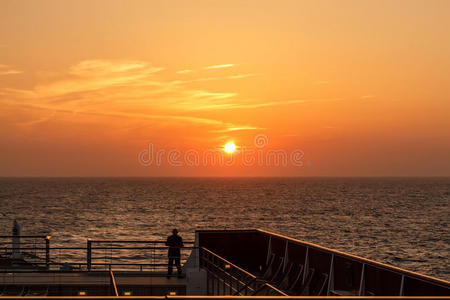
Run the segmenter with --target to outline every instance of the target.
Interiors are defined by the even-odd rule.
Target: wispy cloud
[[[251,77],[256,76],[256,74],[250,73],[248,74],[240,74],[228,76],[227,78],[232,79],[239,79]]]
[[[180,70],[175,73],[179,74],[183,74],[192,73],[193,71],[194,70],[186,69],[184,70]]]
[[[188,84],[203,80],[199,78],[188,80],[171,80],[157,75],[164,68],[151,66],[147,62],[139,61],[122,61],[88,60],[74,65],[69,70],[66,75],[62,74],[55,79],[37,85],[33,90],[20,90],[6,89],[0,90],[0,96],[25,100],[39,100],[42,104],[63,106],[67,109],[101,109],[113,107],[118,110],[129,110],[130,106],[142,111],[158,109],[163,111],[168,109],[174,112],[203,111],[208,111],[228,109],[253,109],[285,105],[292,105],[316,101],[332,101],[337,99],[300,99],[269,101],[263,102],[250,99],[243,99],[235,92],[214,92],[202,89],[191,89]],[[209,79],[238,79],[256,75],[250,72],[249,74],[240,74],[224,77],[215,77]]]
[[[213,65],[205,67],[203,68],[206,69],[216,69],[225,68],[229,68],[234,66],[234,64],[222,64],[218,65]]]
[[[230,126],[224,129],[217,130],[213,130],[210,132],[221,133],[238,131],[259,130],[263,130],[267,129],[263,127],[249,126],[234,126],[230,124],[228,125]]]
[[[140,80],[146,79],[153,74],[162,70],[164,68],[154,67],[145,62],[135,61],[124,61],[114,62],[103,60],[88,60],[78,63],[70,68],[68,75],[65,79],[58,80],[48,83],[39,85],[34,89],[39,95],[47,97],[58,95],[62,95],[80,92],[91,91],[115,86],[126,85],[133,85],[140,82]],[[145,83],[148,85],[152,83],[150,80]]]
[[[249,100],[235,99],[231,99],[237,102],[226,102],[208,101],[198,102],[195,106],[187,107],[185,109],[194,110],[211,110],[234,109],[253,109],[269,107],[288,105],[292,105],[309,103],[330,102],[342,100],[339,98],[331,98],[329,99],[305,99],[287,100],[283,100],[264,102],[257,102]],[[211,100],[211,98],[207,98],[207,100]],[[239,100],[239,102],[236,101]]]
[[[201,84],[201,77],[187,80],[174,80],[177,72],[160,72],[165,68],[153,66],[147,62],[132,60],[115,61],[103,60],[86,60],[73,65],[65,73],[51,74],[49,78],[42,78],[34,88],[27,90],[0,88],[0,101],[2,105],[15,106],[19,109],[35,110],[33,117],[22,121],[23,126],[31,127],[52,120],[56,113],[65,115],[67,119],[76,115],[85,117],[75,122],[96,122],[105,118],[124,118],[128,128],[134,126],[166,126],[184,128],[188,124],[194,124],[206,132],[232,132],[250,130],[260,130],[264,128],[246,119],[240,121],[230,122],[224,119],[223,110],[256,109],[287,105],[298,105],[326,101],[335,101],[340,99],[295,99],[264,101],[244,98],[234,91],[212,91]],[[209,78],[213,80],[224,80],[245,78],[256,75],[251,73]],[[217,68],[231,66],[217,64]],[[145,120],[157,120],[152,123]]]
[[[188,80],[182,81],[182,83],[190,83],[206,81],[210,81],[227,80],[234,80],[246,78],[250,77],[257,76],[257,74],[251,74],[239,74],[228,76],[217,76],[201,77]]]
[[[230,98],[236,96],[236,93],[223,93],[211,92],[200,90],[196,90],[192,91],[188,91],[187,93],[191,95],[192,98],[200,98],[217,99],[221,99]]]
[[[194,89],[189,86],[197,79],[185,80],[171,80],[167,73],[160,75],[163,68],[153,66],[143,61],[132,61],[86,60],[78,63],[69,68],[66,73],[52,74],[50,78],[42,78],[35,87],[29,90],[7,89],[0,89],[0,102],[4,104],[13,105],[22,109],[29,109],[47,111],[46,113],[37,113],[35,118],[22,122],[26,126],[32,126],[40,124],[53,118],[55,112],[65,114],[103,117],[126,118],[133,120],[153,120],[170,121],[170,126],[182,126],[186,123],[196,124],[206,126],[211,130],[225,131],[252,130],[260,127],[247,124],[239,124],[222,121],[220,118],[195,116],[193,111],[214,110],[236,107],[239,100],[238,95],[232,92],[215,92],[204,89]]]
[[[69,73],[79,76],[96,77],[100,75],[104,75],[114,73],[122,73],[130,71],[136,71],[141,72],[142,70],[146,73],[152,73],[161,70],[162,68],[149,67],[148,63],[141,61],[118,61],[114,62],[106,60],[87,60],[79,63],[71,67]]]
[[[22,73],[22,71],[16,70],[6,65],[2,64],[0,64],[0,75],[7,75],[18,74]]]
[[[364,95],[359,98],[363,99],[371,99],[375,98],[375,95],[371,94],[367,94],[369,95]]]
[[[170,120],[173,126],[179,125],[184,126],[190,124],[204,125],[209,127],[211,132],[227,132],[243,130],[257,130],[265,128],[248,125],[241,125],[230,122],[224,122],[216,119],[185,115],[167,114],[137,113],[133,112],[115,111],[102,110],[92,111],[74,110],[45,105],[23,104],[17,104],[23,109],[28,109],[42,111],[47,111],[43,116],[33,120],[19,123],[22,126],[33,126],[47,121],[54,117],[56,113],[62,113],[72,115],[82,115],[96,117],[125,118],[124,119],[160,120],[165,121]],[[1,101],[5,104],[11,105],[13,102],[5,102]]]

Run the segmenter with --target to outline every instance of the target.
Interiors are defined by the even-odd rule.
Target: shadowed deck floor
[[[57,274],[49,273],[17,273],[11,274],[8,273],[0,275],[0,284],[3,285],[84,285],[110,285],[110,274],[75,273],[61,273]],[[115,274],[116,285],[140,285],[163,286],[182,286],[186,285],[186,279],[174,277],[168,278],[164,275],[159,276],[151,275],[152,276],[135,274],[129,275]]]

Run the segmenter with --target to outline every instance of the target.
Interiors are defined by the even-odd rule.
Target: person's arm
[[[170,246],[169,241],[169,237],[168,237],[165,243],[166,246]]]
[[[180,236],[180,248],[184,247],[183,240]]]

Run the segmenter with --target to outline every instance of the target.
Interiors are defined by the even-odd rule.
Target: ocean
[[[173,228],[177,228],[185,240],[193,240],[195,229],[247,229],[260,228],[414,271],[450,280],[450,235],[449,226],[450,178],[31,178],[1,178],[0,183],[0,235],[10,235],[13,221],[17,219],[21,226],[22,235],[51,234],[51,245],[86,246],[86,238],[101,239],[119,239],[164,240]]]

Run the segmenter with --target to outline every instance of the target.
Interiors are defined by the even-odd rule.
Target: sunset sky
[[[227,1],[115,1],[111,0],[35,1],[1,0],[0,5],[0,176],[450,176],[450,0],[363,1],[359,0]],[[167,164],[146,166],[139,163],[138,156],[151,143],[155,149],[202,152],[208,149],[219,149],[232,140],[240,151],[243,147],[253,147],[256,134],[268,137],[262,150],[302,151],[303,166],[238,165],[226,166],[174,166]]]

